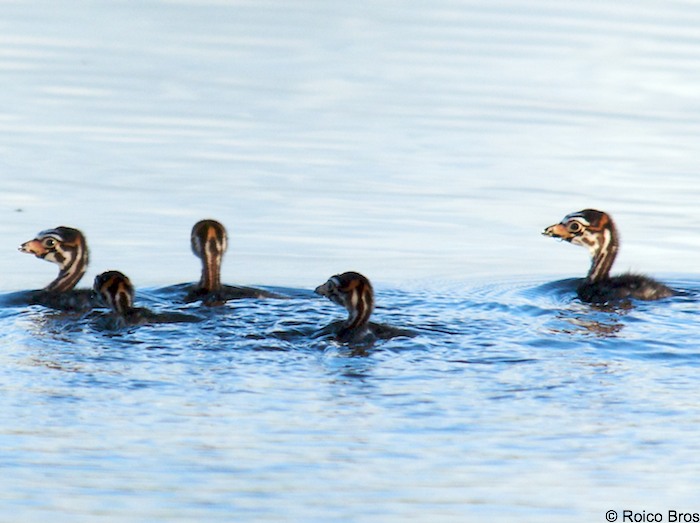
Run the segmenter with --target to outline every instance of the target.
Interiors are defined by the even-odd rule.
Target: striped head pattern
[[[58,292],[65,292],[74,288],[87,269],[89,254],[85,238],[79,230],[64,226],[60,226],[53,229],[42,231],[33,239],[22,244],[18,249],[22,252],[32,254],[37,257],[59,265],[59,273],[56,279],[47,286],[44,290]]]
[[[118,271],[107,271],[96,276],[93,287],[94,291],[99,297],[105,305],[111,308],[113,312],[123,317],[133,309],[134,288],[128,277]]]
[[[548,227],[543,231],[544,235],[564,240],[576,245],[582,246],[588,249],[592,258],[592,264],[587,278],[592,282],[607,278],[617,253],[618,245],[617,232],[611,217],[604,212],[591,209],[586,209],[568,215],[559,223]]]
[[[374,306],[374,295],[372,285],[366,277],[356,272],[345,272],[345,273],[333,276],[324,284],[315,289],[316,293],[326,297],[335,303],[344,307],[348,312],[349,316],[345,328],[352,329],[360,327],[368,322]]]
[[[226,252],[228,241],[226,229],[221,223],[215,220],[207,219],[198,222],[194,225],[191,234],[191,247],[193,252],[202,262],[202,273],[199,285],[200,288],[207,291],[215,291],[221,289],[221,266],[224,254]]]

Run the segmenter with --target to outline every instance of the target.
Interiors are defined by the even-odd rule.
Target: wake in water
[[[139,293],[143,308],[133,308],[133,294],[127,302],[135,313],[121,313],[113,307],[91,313],[78,311],[52,312],[42,306],[28,306],[27,301],[34,291],[0,295],[1,314],[11,322],[7,329],[21,331],[21,318],[28,313],[75,323],[74,332],[105,328],[112,330],[135,326],[171,322],[195,322],[200,324],[183,330],[183,337],[175,344],[185,344],[200,329],[214,338],[212,345],[230,349],[240,344],[248,348],[273,346],[287,350],[336,344],[361,347],[388,347],[405,349],[446,348],[474,349],[477,354],[490,353],[487,359],[494,358],[493,349],[500,346],[496,358],[517,360],[530,358],[523,355],[523,347],[565,345],[578,337],[623,338],[644,328],[646,341],[658,341],[667,335],[653,332],[652,325],[665,331],[684,328],[700,312],[700,284],[694,280],[674,281],[673,286],[688,289],[688,293],[655,302],[631,302],[613,305],[594,305],[583,303],[576,295],[576,278],[547,282],[520,281],[491,284],[452,286],[449,292],[404,292],[393,288],[378,292],[379,304],[375,311],[373,291],[369,300],[368,287],[353,283],[352,274],[333,277],[314,291],[294,288],[271,288],[268,292],[287,297],[283,299],[247,299],[233,300],[216,307],[181,302],[182,286],[145,289]],[[346,308],[348,316],[345,320],[334,319],[336,309],[327,305],[326,297]],[[367,310],[374,311],[379,322],[369,321]],[[177,332],[177,324],[168,330],[168,337]],[[120,302],[108,296],[105,305]],[[359,329],[352,323],[362,317]],[[684,344],[688,337],[675,335]],[[477,356],[463,361],[480,361]],[[163,339],[162,343],[172,343],[173,339]],[[368,309],[353,309],[360,305]]]

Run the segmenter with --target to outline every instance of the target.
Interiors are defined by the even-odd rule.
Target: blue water
[[[289,300],[241,300],[216,309],[164,304],[162,289],[145,290],[138,303],[161,311],[184,310],[204,316],[203,323],[151,325],[116,331],[99,329],[92,320],[36,307],[3,308],[2,384],[3,510],[14,519],[72,521],[331,520],[478,519],[545,521],[594,519],[609,508],[692,506],[699,471],[692,458],[699,446],[694,435],[700,409],[693,399],[699,358],[696,339],[699,302],[693,295],[625,308],[599,309],[577,301],[570,280],[543,284],[531,281],[412,290],[379,288],[376,320],[417,329],[416,338],[397,338],[368,348],[343,345],[307,334],[343,315],[335,305],[299,292]],[[699,282],[677,280],[669,283],[698,294]]]
[[[617,2],[426,2],[149,1],[81,2],[47,1],[0,4],[0,275],[0,520],[29,522],[160,521],[604,521],[607,510],[699,512],[697,451],[700,283],[699,149],[700,127],[700,5],[679,1]],[[105,269],[121,270],[135,282],[139,307],[199,315],[202,322],[105,329],[98,318],[13,303],[25,290],[41,288],[55,276],[56,267],[15,250],[39,231],[60,225],[78,227],[87,235],[92,259],[82,287]],[[543,228],[586,206],[611,212],[623,237],[615,269],[649,273],[686,294],[661,301],[604,308],[583,304],[575,297],[575,281],[589,268],[585,250],[540,236]],[[230,235],[222,279],[229,284],[256,285],[289,295],[285,300],[238,300],[217,308],[181,304],[171,286],[199,279],[199,262],[189,251],[190,226],[207,216],[224,222]],[[357,347],[314,334],[345,313],[310,291],[330,276],[350,269],[369,276],[377,290],[375,320],[415,331],[418,335]]]

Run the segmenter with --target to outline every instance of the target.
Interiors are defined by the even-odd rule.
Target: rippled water
[[[280,2],[168,1],[78,3],[48,1],[0,3],[0,213],[1,281],[0,312],[0,506],[7,521],[604,521],[606,510],[698,511],[697,406],[700,216],[697,208],[700,123],[700,6],[683,1],[602,2]],[[198,315],[202,322],[105,330],[97,318],[20,304],[24,291],[43,287],[55,274],[55,267],[14,250],[38,231],[62,224],[83,229],[91,247],[91,264],[82,286],[106,269],[122,269],[137,286],[137,305]],[[575,279],[588,269],[584,250],[539,236],[544,227],[585,206],[613,213],[624,240],[616,268],[649,272],[686,294],[657,302],[605,308],[582,304],[575,296]],[[191,224],[209,216],[228,226],[231,240],[222,278],[228,283],[262,286],[290,296],[283,300],[238,300],[216,308],[180,304],[174,285],[198,280],[199,265],[188,247]],[[373,347],[345,345],[314,334],[344,312],[310,290],[345,269],[362,271],[378,291],[375,320],[416,331],[418,336],[378,342]]]

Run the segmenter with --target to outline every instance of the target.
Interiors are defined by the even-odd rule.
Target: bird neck
[[[202,271],[199,286],[202,290],[209,292],[217,291],[221,289],[221,265],[222,257],[217,254],[202,258]]]
[[[344,327],[349,330],[359,329],[367,324],[371,315],[373,308],[373,296],[363,288],[354,289],[346,306],[349,314]]]
[[[114,313],[124,318],[128,318],[134,311],[133,302],[132,296],[127,292],[121,290],[112,298],[111,305]]]
[[[602,230],[597,247],[592,253],[592,263],[586,278],[589,283],[596,283],[608,279],[610,271],[616,257],[618,249],[618,243],[616,231],[611,223],[610,227],[607,227]]]
[[[61,266],[58,275],[44,290],[54,292],[66,292],[71,290],[75,287],[86,271],[88,263],[88,253],[86,249],[80,246],[73,252],[73,257]]]

